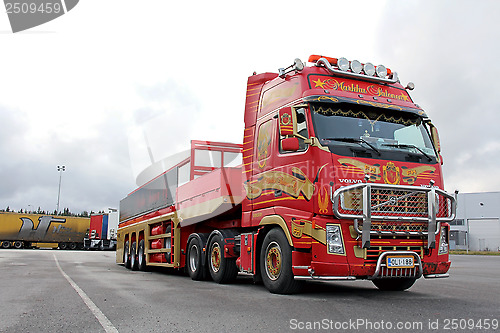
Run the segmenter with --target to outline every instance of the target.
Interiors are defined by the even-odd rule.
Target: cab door
[[[303,107],[282,108],[277,119],[277,129],[274,135],[276,143],[275,147],[276,155],[273,161],[272,171],[278,184],[277,188],[274,192],[274,204],[278,207],[293,209],[312,213],[313,209],[312,201],[315,189],[314,180],[315,174],[314,169],[314,160],[311,147],[304,142],[310,137],[309,123],[307,115],[307,108]],[[293,121],[293,134],[291,135],[282,129],[289,121]],[[296,138],[299,146],[291,147],[285,143],[285,139]],[[288,118],[287,112],[290,112],[290,118]]]

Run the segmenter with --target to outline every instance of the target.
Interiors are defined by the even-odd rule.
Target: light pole
[[[62,166],[57,166],[57,170],[60,174],[59,185],[58,195],[57,206],[56,212],[58,215],[59,211],[60,193],[61,189],[61,184],[62,172],[65,171],[65,167],[64,165]]]

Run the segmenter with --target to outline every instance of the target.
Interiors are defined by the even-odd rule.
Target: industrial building
[[[456,219],[451,222],[450,249],[477,251],[500,251],[500,192],[482,192],[478,193],[459,193],[457,196],[457,210]]]

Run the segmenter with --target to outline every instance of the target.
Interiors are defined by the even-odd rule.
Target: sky
[[[246,78],[254,72],[276,72],[278,68],[290,66],[296,57],[306,61],[309,55],[316,54],[382,64],[398,72],[402,85],[413,81],[416,87],[410,95],[428,114],[440,131],[446,191],[467,192],[500,191],[500,178],[496,176],[500,160],[500,100],[496,94],[496,82],[500,77],[498,37],[500,33],[500,2],[481,0],[400,1],[394,0],[308,2],[304,1],[178,1],[82,0],[68,13],[50,22],[22,32],[12,33],[7,15],[2,9],[0,17],[0,208],[54,211],[57,205],[59,180],[61,176],[60,209],[67,208],[76,213],[118,208],[119,201],[136,188],[136,177],[152,163],[187,149],[191,139],[242,143]],[[62,174],[56,170],[61,164],[67,168]]]

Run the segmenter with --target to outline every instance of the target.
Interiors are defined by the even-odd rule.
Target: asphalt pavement
[[[463,332],[498,332],[500,316],[500,256],[452,256],[451,278],[429,280],[419,279],[410,290],[403,292],[381,292],[368,281],[338,282],[308,282],[303,292],[296,295],[273,295],[261,285],[254,285],[251,278],[240,276],[236,283],[221,285],[208,281],[197,282],[174,270],[161,269],[145,272],[133,272],[115,263],[115,252],[42,250],[0,250],[0,269],[2,280],[0,291],[0,332],[319,332],[448,332],[452,330]]]

